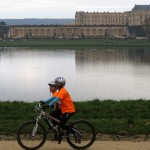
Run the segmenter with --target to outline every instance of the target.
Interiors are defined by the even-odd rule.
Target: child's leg
[[[63,113],[65,114],[61,114],[63,115],[61,116],[59,125],[62,129],[67,130],[69,130],[73,132],[74,133],[70,128],[70,127],[66,125],[66,123],[74,113]]]
[[[60,117],[62,114],[61,110],[62,109],[58,108],[56,110],[50,113],[50,115],[51,115],[57,119],[60,120]],[[56,121],[52,120],[52,121],[54,125],[58,124]]]

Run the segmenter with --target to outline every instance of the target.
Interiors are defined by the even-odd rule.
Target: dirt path
[[[141,142],[125,141],[97,141],[87,150],[150,150],[150,142]],[[62,144],[57,144],[57,142],[53,142],[47,141],[44,145],[40,150],[74,150],[65,142],[60,143]],[[0,150],[21,150],[21,146],[20,148],[16,141],[0,141]]]

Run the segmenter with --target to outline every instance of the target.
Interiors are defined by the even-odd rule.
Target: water
[[[109,48],[87,49],[57,49],[45,48],[41,49],[19,48],[0,48],[0,100],[4,101],[8,100],[13,101],[11,100],[35,101],[49,98],[50,94],[49,92],[49,88],[47,84],[49,82],[58,76],[63,76],[67,82],[66,87],[71,95],[74,101],[87,100],[91,100],[96,98],[101,99],[112,99],[116,100],[127,99],[137,99],[141,98],[146,99],[150,99],[150,52],[149,48]]]

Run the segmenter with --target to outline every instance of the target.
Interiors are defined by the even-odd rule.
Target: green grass
[[[84,47],[88,46],[92,47],[107,46],[142,46],[149,47],[150,45],[150,41],[148,40],[143,40],[139,41],[134,39],[34,39],[30,40],[24,39],[17,39],[19,40],[9,41],[0,41],[0,47],[37,47],[41,46],[41,47],[45,46],[56,47]]]
[[[98,100],[92,100],[94,101],[79,102],[75,102],[76,109],[76,113],[72,116],[69,122],[70,123],[76,120],[83,119],[85,119],[92,123],[95,127],[97,133],[110,134],[118,134],[123,131],[124,131],[130,135],[145,134],[150,134],[150,125],[145,125],[150,122],[150,101],[148,100],[123,100],[119,101],[109,100],[102,101]],[[29,120],[33,119],[36,115],[35,110],[34,112],[34,107],[36,103],[17,102],[13,101],[15,102],[0,102],[0,135],[14,135],[21,124]]]

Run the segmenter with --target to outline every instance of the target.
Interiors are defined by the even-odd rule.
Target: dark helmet
[[[61,87],[65,86],[66,82],[66,80],[62,77],[57,77],[55,80],[55,84],[59,86],[60,87]]]

